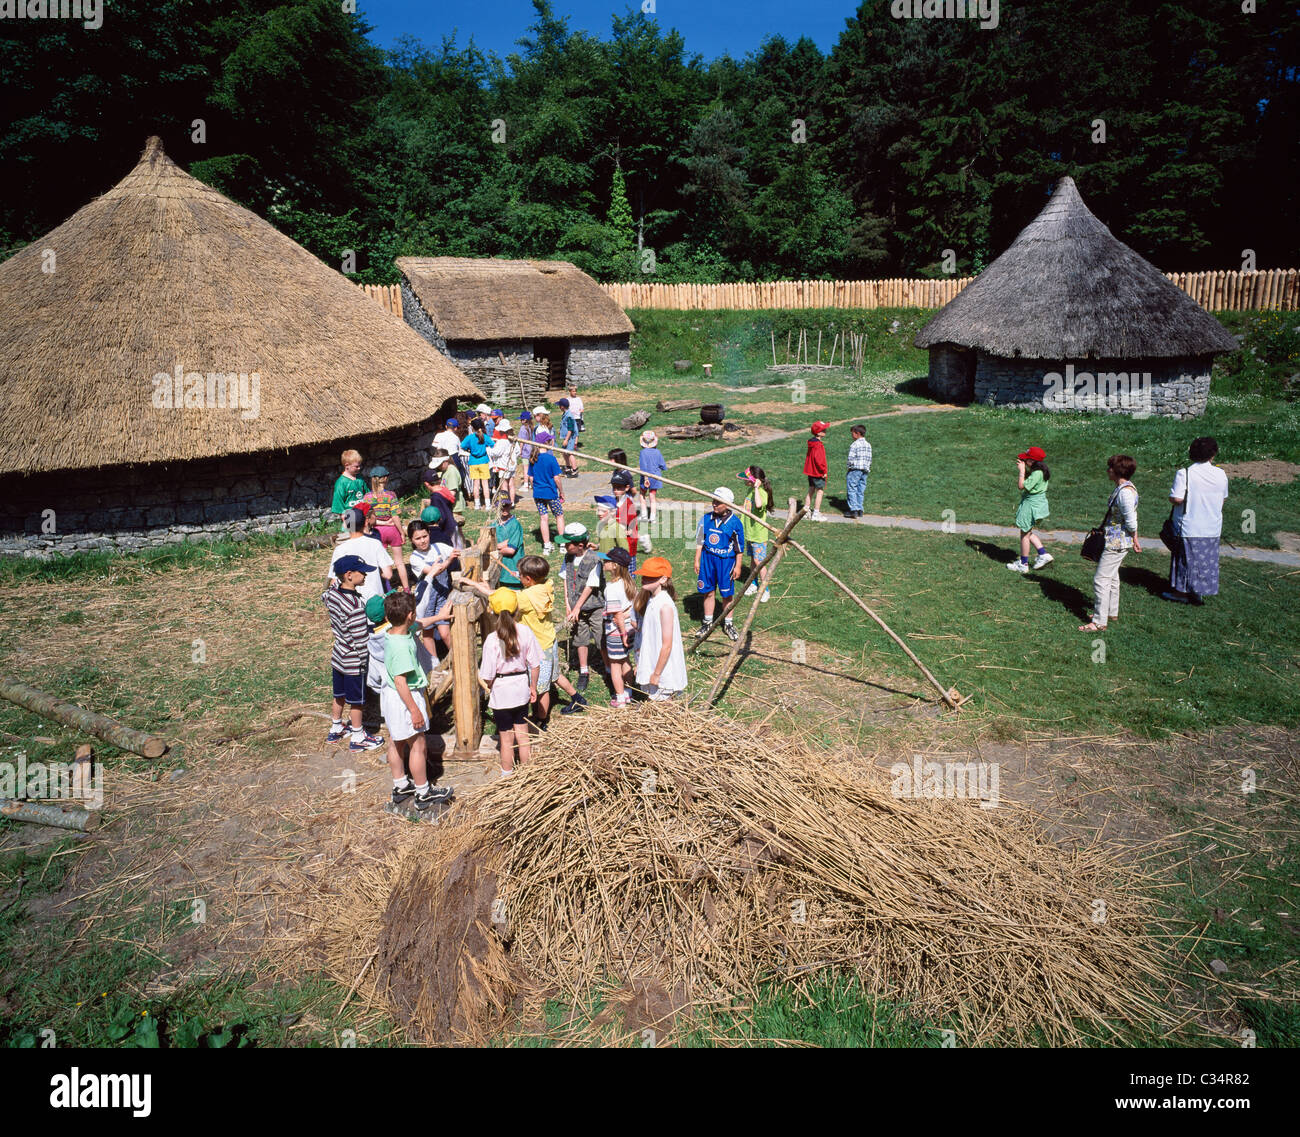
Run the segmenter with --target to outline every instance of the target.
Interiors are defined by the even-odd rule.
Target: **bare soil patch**
[[[1224,464],[1222,468],[1229,478],[1252,480],[1255,484],[1273,485],[1283,485],[1291,483],[1300,475],[1300,465],[1279,460],[1269,459]]]
[[[812,403],[805,403],[793,404],[788,401],[767,401],[737,404],[727,409],[732,414],[759,415],[774,414],[787,414],[796,413],[805,415],[814,413],[825,409],[824,405]]]

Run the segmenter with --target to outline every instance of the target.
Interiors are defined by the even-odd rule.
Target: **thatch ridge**
[[[14,464],[19,471],[36,472],[215,457],[348,439],[422,422],[451,397],[478,395],[475,385],[446,358],[340,274],[256,215],[194,178],[167,157],[155,136],[124,180],[0,266],[0,410],[20,428],[13,432]],[[230,407],[169,409],[155,405],[155,375],[173,373],[178,363],[186,373],[234,375],[258,373],[256,414]]]
[[[595,280],[569,262],[455,257],[402,257],[395,262],[442,337],[449,341],[490,341],[541,338],[607,337],[630,334],[635,328],[616,301],[601,289]]]
[[[1200,356],[1235,350],[1238,345],[1220,323],[1146,260],[1116,238],[1085,205],[1072,178],[1062,176],[1046,206],[1005,251],[922,328],[913,342],[923,348],[945,343],[980,349],[997,356],[1055,360],[1091,358],[1119,359]]]

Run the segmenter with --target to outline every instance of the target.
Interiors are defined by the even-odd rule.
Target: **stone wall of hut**
[[[388,467],[399,494],[418,488],[438,424],[454,411],[454,400],[447,400],[434,418],[397,430],[330,443],[241,456],[12,477],[0,506],[0,555],[45,556],[86,551],[127,551],[221,538],[246,539],[250,534],[281,532],[326,519],[344,448],[355,448],[363,454],[363,475],[373,464]]]
[[[1203,415],[1208,399],[1212,357],[1187,357],[1159,359],[1045,361],[996,357],[979,352],[975,370],[974,400],[989,405],[1004,405],[1042,411],[1084,411],[1125,414],[1137,417],[1159,416],[1186,419]]]
[[[625,335],[594,338],[575,338],[571,340],[567,368],[567,380],[579,387],[627,383],[630,379],[630,336]]]

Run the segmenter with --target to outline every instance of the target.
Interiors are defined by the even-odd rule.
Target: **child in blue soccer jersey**
[[[712,625],[715,605],[714,592],[725,602],[734,595],[734,581],[740,577],[745,543],[744,527],[739,517],[732,512],[734,492],[726,487],[720,487],[713,493],[713,511],[703,517],[697,530],[695,564],[698,591],[703,595],[703,622],[697,632],[697,637],[703,637]],[[724,618],[724,632],[733,642],[739,638],[729,613]]]

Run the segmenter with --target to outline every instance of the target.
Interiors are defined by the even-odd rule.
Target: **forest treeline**
[[[1088,204],[1119,236],[1166,271],[1240,267],[1246,249],[1262,268],[1300,261],[1300,25],[1295,2],[1066,0],[1002,3],[996,30],[965,19],[894,19],[889,0],[863,2],[829,52],[774,36],[747,57],[706,60],[637,6],[594,33],[573,28],[541,0],[515,51],[501,58],[450,38],[434,47],[407,40],[385,53],[367,39],[368,25],[334,0],[106,0],[101,29],[66,20],[6,21],[0,29],[0,84],[6,111],[0,134],[0,240],[8,251],[38,237],[126,174],[149,134],[161,134],[171,157],[337,266],[354,250],[356,280],[391,283],[395,255],[566,257],[603,280],[721,281],[810,277],[856,278],[980,271],[1037,211],[1058,175],[1074,175]]]

